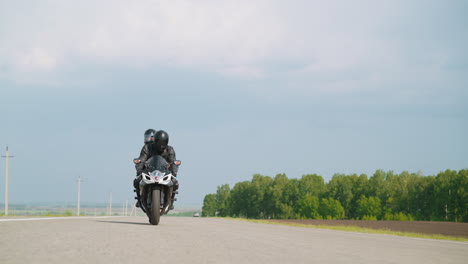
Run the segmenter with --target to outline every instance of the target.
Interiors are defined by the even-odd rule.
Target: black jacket
[[[144,165],[146,161],[150,158],[155,155],[161,155],[170,165],[169,169],[175,177],[177,174],[178,166],[172,163],[176,160],[176,154],[172,146],[167,146],[162,153],[158,153],[158,152],[154,146],[154,144],[145,144],[142,149],[139,157],[140,163],[136,164],[135,166],[137,171],[137,175],[141,174],[144,168]]]

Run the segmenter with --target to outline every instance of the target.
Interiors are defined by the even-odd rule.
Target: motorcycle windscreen
[[[148,169],[148,171],[151,171],[158,170],[165,173],[169,173],[168,166],[169,168],[169,164],[162,156],[158,155],[155,155],[146,161],[146,166]]]

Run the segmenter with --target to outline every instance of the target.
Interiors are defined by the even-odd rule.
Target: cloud
[[[138,1],[129,6],[127,1],[83,1],[77,4],[60,1],[45,1],[40,3],[12,4],[9,9],[1,13],[5,22],[0,30],[2,41],[0,55],[4,66],[11,71],[49,71],[72,65],[79,60],[86,60],[90,63],[132,65],[137,67],[155,64],[188,67],[206,67],[217,70],[220,66],[230,69],[234,69],[258,63],[264,58],[272,55],[276,48],[275,42],[281,41],[283,28],[280,17],[269,5],[267,1]],[[18,16],[25,20],[19,23]]]
[[[462,2],[452,2],[445,4],[437,2],[417,1],[409,3],[405,1],[295,1],[291,2],[259,0],[221,1],[209,0],[195,1],[181,0],[137,1],[129,5],[127,1],[119,0],[96,1],[86,0],[78,2],[70,1],[47,0],[43,1],[20,1],[10,2],[0,9],[0,78],[6,79],[34,81],[39,75],[43,79],[60,78],[61,73],[89,67],[149,68],[153,66],[190,69],[223,75],[232,78],[249,80],[256,79],[282,79],[302,95],[311,91],[347,91],[386,88],[396,79],[400,83],[410,84],[428,74],[439,77],[438,82],[446,80],[453,69],[466,65],[468,38],[462,26],[463,22]],[[278,67],[274,65],[303,65],[300,67]],[[425,85],[425,81],[418,83],[413,87]]]

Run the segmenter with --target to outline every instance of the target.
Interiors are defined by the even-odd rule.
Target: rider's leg
[[[139,197],[140,193],[139,195],[140,190],[139,186],[140,178],[138,177],[134,179],[133,184],[133,185],[135,189],[135,193],[136,197],[135,198],[137,201],[135,205],[136,207],[140,207],[140,202],[137,197]]]
[[[176,191],[179,189],[179,185],[178,180],[174,177],[172,177],[174,185],[173,186],[173,190],[171,200],[171,205],[169,209],[172,210],[174,209],[175,196],[178,192]]]

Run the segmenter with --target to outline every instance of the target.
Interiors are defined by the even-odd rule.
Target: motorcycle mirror
[[[142,161],[138,159],[134,159],[133,162],[136,164],[138,164]]]
[[[180,160],[175,160],[173,163],[178,166],[182,163],[181,162]]]

